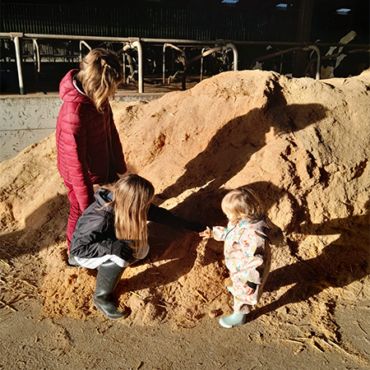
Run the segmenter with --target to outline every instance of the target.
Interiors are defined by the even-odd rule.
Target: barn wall
[[[42,94],[20,95],[6,95],[0,96],[0,162],[14,157],[24,149],[33,144],[38,142],[54,132],[57,118],[62,102],[58,93],[54,93],[46,95]],[[148,94],[139,95],[135,94],[120,94],[115,96],[115,101],[123,101],[127,102],[136,100],[147,101],[160,98],[164,95],[160,93]]]
[[[52,34],[125,37],[170,38],[206,40],[220,39],[268,41],[295,41],[297,22],[295,11],[272,11],[260,12],[257,17],[254,11],[235,12],[216,9],[184,9],[153,7],[129,7],[125,8],[64,6],[47,4],[24,4],[2,3],[1,8],[2,17],[1,32],[17,32],[47,34]]]

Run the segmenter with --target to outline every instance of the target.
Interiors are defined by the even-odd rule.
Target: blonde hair
[[[76,76],[77,80],[81,82],[84,92],[93,102],[99,113],[103,113],[103,105],[110,96],[113,96],[119,84],[123,79],[123,71],[120,59],[118,57],[115,53],[101,48],[97,48],[92,50],[84,57],[80,63],[80,70]]]
[[[149,181],[135,174],[130,174],[123,177],[115,183],[113,188],[114,198],[110,204],[113,206],[115,215],[115,231],[118,239],[128,240],[132,240],[134,244],[135,253],[140,254],[142,248],[146,246],[148,242],[147,215],[150,204],[154,196],[154,187]]]
[[[248,219],[253,221],[257,220],[261,218],[263,214],[262,206],[258,197],[249,187],[245,186],[233,190],[228,193],[222,200],[221,207],[224,213],[232,216],[230,220],[231,222],[235,223],[243,219]]]

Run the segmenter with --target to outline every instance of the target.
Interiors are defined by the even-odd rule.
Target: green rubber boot
[[[71,267],[78,267],[80,266],[75,259],[73,255],[69,254],[68,261],[67,260],[67,265]]]
[[[231,286],[226,286],[227,290],[234,296],[234,288]]]
[[[246,319],[246,314],[242,314],[234,313],[233,314],[228,316],[222,317],[219,321],[220,325],[225,328],[231,328],[242,325],[245,323]]]
[[[113,302],[112,294],[125,269],[119,266],[112,261],[108,261],[100,265],[98,272],[95,291],[93,298],[93,303],[96,308],[103,313],[103,315],[110,319],[117,319],[122,318],[125,314],[125,312],[118,311],[118,306]]]

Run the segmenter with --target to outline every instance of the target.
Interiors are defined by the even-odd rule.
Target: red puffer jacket
[[[79,205],[82,210],[86,209],[94,200],[93,184],[101,184],[108,183],[118,180],[117,173],[121,174],[126,172],[126,166],[119,137],[113,119],[112,111],[108,101],[104,108],[104,114],[99,114],[90,98],[77,90],[73,83],[73,77],[79,70],[70,70],[60,83],[60,97],[64,102],[58,115],[56,130],[57,164],[59,172],[64,180],[72,185]]]

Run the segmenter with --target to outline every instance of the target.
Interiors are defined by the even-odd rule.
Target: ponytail
[[[90,51],[80,63],[80,70],[76,77],[81,83],[85,93],[93,102],[98,112],[103,113],[104,109],[103,107],[105,103],[110,96],[113,96],[119,84],[123,78],[123,72],[121,62],[117,55],[113,52],[101,48],[97,48]]]

